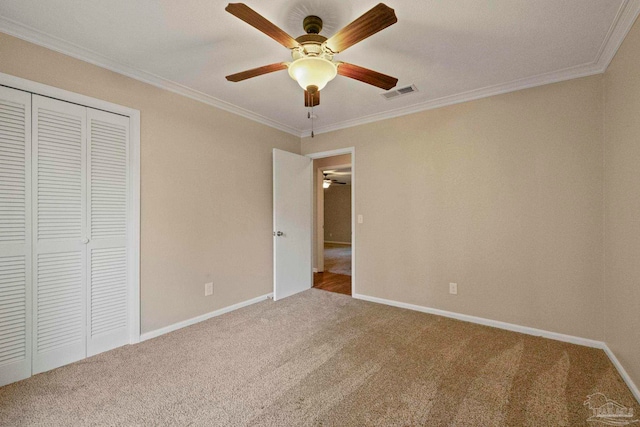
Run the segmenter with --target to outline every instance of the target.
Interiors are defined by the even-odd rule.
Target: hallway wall
[[[333,184],[328,188],[324,190],[324,242],[351,243],[352,239],[351,230],[351,185],[344,185]]]

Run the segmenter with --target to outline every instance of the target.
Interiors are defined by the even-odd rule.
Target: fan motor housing
[[[324,43],[327,39],[326,37],[316,34],[306,34],[301,36],[300,36],[295,39],[298,43],[302,45],[307,44],[320,44]]]
[[[323,20],[319,17],[314,15],[306,16],[303,21],[303,25],[304,31],[308,34],[319,34],[322,29],[323,25]]]

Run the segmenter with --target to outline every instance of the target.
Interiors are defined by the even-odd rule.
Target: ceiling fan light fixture
[[[337,68],[336,64],[329,60],[321,57],[303,57],[296,60],[289,65],[288,71],[290,76],[299,84],[301,88],[310,92],[314,93],[323,89],[329,81],[333,80],[337,74]]]
[[[323,180],[323,188],[326,189],[330,187],[331,183],[331,181],[327,179]]]
[[[382,3],[377,5],[328,38],[319,34],[323,24],[322,19],[316,15],[309,15],[304,18],[303,25],[306,34],[300,36],[295,39],[245,4],[241,3],[229,3],[225,10],[276,41],[289,50],[293,59],[291,63],[279,62],[226,76],[227,81],[236,82],[282,70],[288,69],[289,74],[300,86],[304,91],[304,106],[312,108],[320,104],[320,92],[337,74],[387,90],[396,86],[398,79],[372,70],[343,62],[337,62],[333,60],[334,55],[339,53],[397,22],[394,10]],[[313,120],[311,136],[313,137]]]

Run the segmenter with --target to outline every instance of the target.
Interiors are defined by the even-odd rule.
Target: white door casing
[[[358,294],[356,288],[357,283],[356,256],[357,245],[356,244],[357,235],[356,212],[356,192],[357,188],[356,181],[356,152],[355,147],[348,147],[339,149],[321,152],[308,153],[307,156],[313,160],[347,154],[351,154],[351,169],[352,173],[351,180],[352,180],[351,187],[351,220],[352,240],[351,244],[352,248],[351,265],[352,265],[351,286],[352,295],[357,298]],[[324,232],[318,237],[321,242],[324,238]]]
[[[31,376],[31,223],[31,94],[0,86],[0,385],[24,379]]]
[[[279,150],[273,149],[273,208],[274,216],[273,220],[274,264],[274,300],[279,300],[312,287],[312,170],[313,163],[310,158]]]

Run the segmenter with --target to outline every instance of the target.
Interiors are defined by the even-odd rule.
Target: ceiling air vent
[[[407,95],[418,91],[417,87],[415,85],[412,85],[405,87],[383,93],[380,95],[387,99],[387,100],[396,98],[398,97]]]

